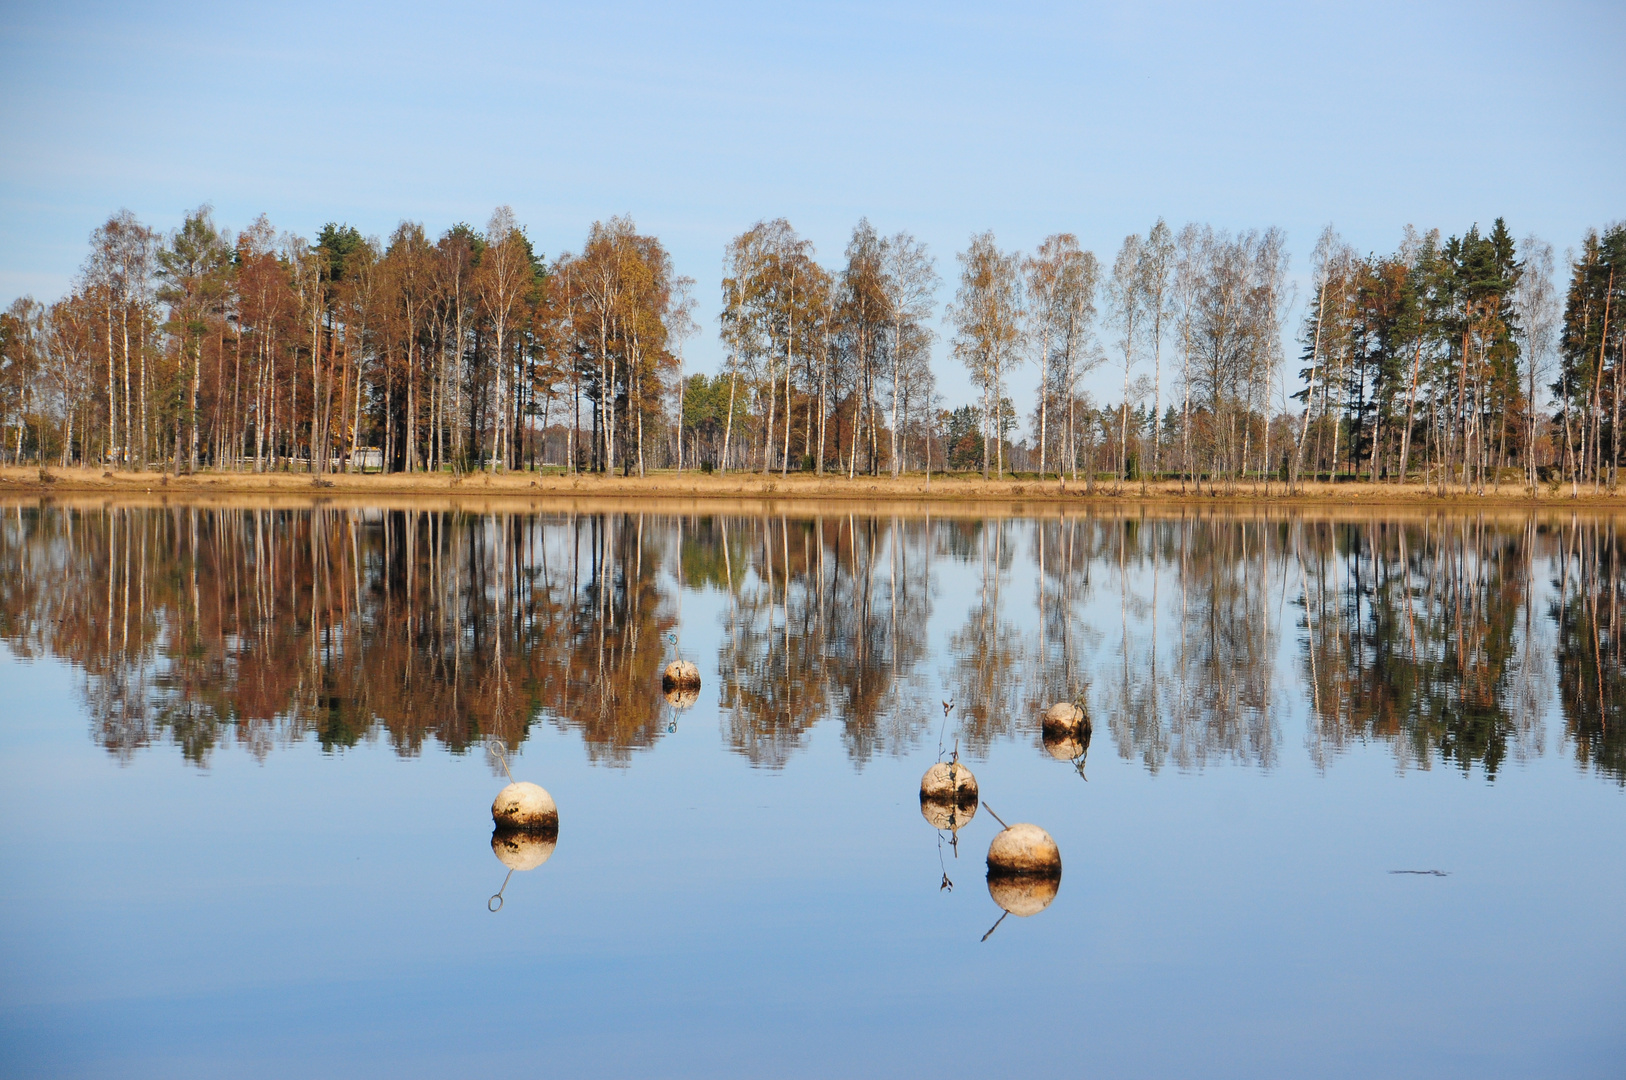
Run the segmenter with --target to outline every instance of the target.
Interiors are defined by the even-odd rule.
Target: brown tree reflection
[[[954,663],[954,697],[958,736],[973,755],[984,755],[995,740],[1009,737],[1023,730],[1037,731],[1037,714],[1029,707],[1032,694],[1023,693],[1031,642],[1015,620],[1021,615],[1017,602],[1005,603],[1015,552],[1014,523],[995,519],[969,529],[960,524],[950,530],[949,549],[975,570],[974,600],[963,625],[948,639]]]
[[[1566,735],[1579,764],[1626,785],[1626,657],[1623,653],[1621,611],[1626,584],[1622,577],[1620,537],[1617,522],[1571,520],[1558,530],[1557,593],[1551,613],[1557,627],[1557,677]]]
[[[1179,768],[1199,768],[1219,759],[1271,766],[1279,754],[1276,657],[1279,649],[1280,615],[1274,611],[1273,569],[1279,579],[1279,543],[1274,525],[1259,518],[1189,517],[1152,519],[1128,518],[1104,524],[1099,545],[1117,625],[1112,660],[1103,659],[1097,705],[1123,758],[1138,758],[1153,772],[1170,763]]]
[[[1391,744],[1400,767],[1428,767],[1436,755],[1466,771],[1477,763],[1493,778],[1505,760],[1541,752],[1545,675],[1531,593],[1536,523],[1495,526],[1480,518],[1444,518],[1415,521],[1298,525],[1294,537],[1304,616],[1304,673],[1312,695],[1311,758],[1323,765],[1355,740],[1377,739]]]
[[[62,656],[83,670],[96,740],[121,758],[165,738],[200,765],[224,741],[233,740],[261,757],[277,744],[313,736],[328,750],[380,736],[404,754],[415,754],[429,737],[459,752],[487,734],[518,745],[538,718],[579,732],[594,759],[618,763],[659,736],[660,698],[648,690],[658,678],[670,615],[656,588],[654,546],[637,515],[586,515],[561,518],[452,512],[105,507],[88,510],[16,509],[0,530],[0,632],[16,653]]]
[[[878,752],[901,752],[914,744],[928,723],[930,698],[917,677],[920,664],[927,657],[926,630],[931,611],[928,522],[846,516],[793,520],[780,516],[719,521],[699,535],[720,551],[729,603],[718,661],[727,743],[755,765],[781,767],[813,726],[832,713],[841,722],[841,737],[851,759],[860,765]],[[695,565],[716,566],[718,558],[696,555]]]
[[[1063,519],[1038,521],[1032,531],[1031,555],[1037,567],[1037,617],[1033,643],[1034,673],[1028,684],[1025,711],[1038,713],[1056,702],[1067,702],[1088,697],[1091,674],[1088,658],[1102,642],[1102,632],[1080,617],[1079,604],[1091,595],[1091,571],[1101,557],[1101,532],[1090,522],[1072,516]]]
[[[1506,516],[1053,513],[1037,520],[760,511],[678,516],[631,512],[500,513],[491,510],[16,504],[0,512],[0,635],[15,655],[60,657],[81,671],[95,740],[121,759],[161,742],[201,765],[225,743],[262,757],[286,742],[311,740],[332,751],[375,739],[411,756],[431,740],[459,753],[491,735],[519,747],[539,722],[581,738],[592,761],[619,766],[668,733],[658,680],[689,595],[691,622],[677,650],[715,671],[723,743],[757,767],[783,767],[821,724],[833,725],[852,763],[909,751],[932,733],[977,758],[1012,740],[1043,749],[1039,717],[1052,702],[1081,702],[1120,756],[1154,770],[1235,762],[1270,768],[1280,761],[1283,719],[1304,717],[1308,757],[1323,768],[1356,743],[1384,744],[1403,770],[1443,762],[1496,777],[1507,762],[1542,753],[1549,713],[1582,766],[1626,784],[1626,690],[1620,626],[1622,583],[1617,522],[1609,518]],[[694,625],[694,611],[715,611],[713,625]]]

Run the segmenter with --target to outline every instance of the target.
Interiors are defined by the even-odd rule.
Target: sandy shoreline
[[[769,502],[817,505],[824,513],[855,501],[871,511],[911,506],[943,510],[1010,509],[1014,506],[1128,508],[1226,507],[1329,508],[1382,507],[1458,511],[1484,508],[1626,510],[1626,492],[1571,495],[1567,484],[1556,492],[1544,485],[1535,497],[1522,488],[1504,483],[1500,492],[1488,487],[1484,495],[1449,489],[1443,497],[1432,487],[1357,482],[1304,484],[1292,495],[1281,482],[1246,482],[1215,491],[1206,486],[1199,494],[1178,482],[1098,484],[1092,494],[1082,485],[1026,476],[986,481],[974,474],[892,477],[820,477],[809,475],[663,473],[642,477],[516,473],[455,477],[450,474],[332,475],[317,478],[301,473],[254,474],[206,471],[178,477],[156,472],[109,472],[98,469],[0,467],[0,497],[128,496],[186,500],[245,497],[305,503],[309,500],[462,503],[484,501],[570,503],[578,500],[692,504]]]

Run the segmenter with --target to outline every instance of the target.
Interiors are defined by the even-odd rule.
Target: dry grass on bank
[[[1417,507],[1520,506],[1626,508],[1626,492],[1571,495],[1569,486],[1543,485],[1534,497],[1521,486],[1506,483],[1481,495],[1449,488],[1445,494],[1419,484],[1307,483],[1291,494],[1281,482],[1249,482],[1197,492],[1177,481],[1096,485],[1093,493],[1084,485],[1025,475],[985,481],[977,474],[912,474],[898,478],[731,473],[661,472],[644,477],[523,473],[351,475],[263,474],[206,471],[177,477],[166,474],[72,468],[0,467],[0,495],[115,494],[170,496],[265,496],[375,498],[527,499],[756,500],[811,502],[861,501],[867,504],[982,503],[1141,505],[1145,504],[1318,506],[1389,505]]]

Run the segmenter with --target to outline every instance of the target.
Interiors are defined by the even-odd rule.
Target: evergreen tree
[[[1590,229],[1583,241],[1581,253],[1573,263],[1560,342],[1560,367],[1557,381],[1551,387],[1559,406],[1555,421],[1563,436],[1566,471],[1572,479],[1572,491],[1589,477],[1596,488],[1606,473],[1612,486],[1617,481],[1620,455],[1617,436],[1621,391],[1623,335],[1621,329],[1622,302],[1626,297],[1626,225],[1616,224],[1600,235]]]

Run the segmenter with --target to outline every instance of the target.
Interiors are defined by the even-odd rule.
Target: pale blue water
[[[1626,1056],[1626,874],[1621,731],[1622,679],[1607,631],[1620,587],[1611,522],[1406,522],[1415,592],[1403,630],[1361,630],[1377,573],[1399,522],[1075,519],[1072,563],[1057,572],[1065,523],[763,517],[722,518],[681,520],[656,513],[501,518],[292,512],[253,523],[238,512],[97,507],[9,509],[0,535],[0,972],[0,1073],[10,1076],[443,1076],[520,1069],[565,1076],[1620,1076]],[[509,880],[500,912],[486,909],[507,873],[490,850],[490,800],[506,780],[467,723],[509,736],[514,776],[545,785],[561,807],[559,846],[548,863]],[[1060,891],[1046,911],[1002,922],[982,878],[992,810],[1048,829],[1064,857]],[[953,848],[919,814],[919,779],[957,737],[986,802]],[[1095,725],[1085,775],[1038,744],[1038,708],[1071,686],[1085,697]],[[703,673],[700,702],[678,715],[655,703],[670,632]],[[1432,697],[1370,722],[1353,717],[1378,694],[1417,681],[1393,653],[1431,660]],[[1561,647],[1560,610],[1601,618],[1590,669]],[[1360,653],[1390,649],[1378,675],[1332,677],[1328,664]],[[1472,664],[1449,661],[1480,628],[1505,626]],[[1471,580],[1448,609],[1425,593],[1456,572]],[[386,717],[343,737],[334,711]],[[1039,536],[1049,582],[1040,656]]]

